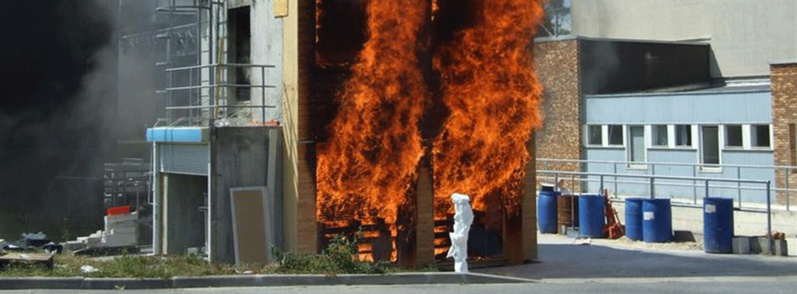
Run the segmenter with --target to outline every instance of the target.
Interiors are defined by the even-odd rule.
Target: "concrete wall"
[[[234,263],[233,234],[230,195],[230,188],[245,187],[267,186],[268,180],[268,166],[273,163],[268,162],[269,132],[269,127],[225,127],[223,128],[213,128],[211,136],[212,163],[212,185],[213,189],[211,197],[211,261]],[[280,195],[278,190],[275,199]]]
[[[794,166],[797,165],[797,150],[796,152],[797,122],[797,60],[795,61],[779,63],[771,65],[772,99],[772,106],[774,141],[774,165]],[[789,186],[793,187],[797,186],[797,170],[788,171],[782,170],[777,175],[777,187],[786,187],[786,183],[787,175],[789,178]],[[789,192],[790,205],[797,205],[797,192]],[[786,203],[786,193],[780,192],[778,195],[778,203]]]
[[[571,14],[574,34],[579,36],[603,38],[672,41],[702,39],[707,38],[713,50],[714,57],[711,75],[715,78],[727,78],[753,76],[765,76],[769,74],[768,62],[797,57],[797,0],[773,0],[769,1],[751,0],[667,0],[572,0]]]
[[[284,88],[281,86],[283,73],[283,48],[282,44],[283,34],[283,19],[274,16],[274,0],[256,1],[251,7],[251,59],[252,64],[267,65],[275,65],[273,69],[267,69],[262,73],[253,73],[252,85],[268,84],[277,86],[272,89],[265,89],[265,95],[261,96],[263,90],[254,88],[253,87],[251,105],[264,105],[260,98],[265,97],[265,105],[273,105],[277,108],[265,109],[265,115],[261,116],[260,110],[253,110],[253,119],[259,121],[263,119],[267,121],[272,120],[282,121],[283,113],[282,97]]]
[[[164,200],[164,217],[165,221],[162,227],[164,227],[162,248],[164,253],[181,255],[186,253],[186,248],[193,247],[205,247],[205,213],[199,210],[200,206],[205,206],[205,200],[204,196],[207,191],[207,177],[175,174],[163,174]]]
[[[540,80],[544,88],[543,97],[540,110],[543,117],[543,127],[535,133],[536,158],[575,159],[581,159],[581,138],[582,134],[581,121],[581,103],[579,77],[580,73],[579,62],[578,40],[574,39],[567,40],[537,40],[534,45],[534,58]],[[580,171],[579,165],[560,163],[538,168],[574,171]],[[536,182],[545,182],[541,179]]]

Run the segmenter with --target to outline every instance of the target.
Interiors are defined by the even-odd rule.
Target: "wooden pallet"
[[[0,255],[0,267],[3,267],[11,263],[20,263],[39,264],[43,264],[46,268],[51,269],[53,268],[53,255],[44,253],[35,253],[13,252],[6,252],[1,254]]]

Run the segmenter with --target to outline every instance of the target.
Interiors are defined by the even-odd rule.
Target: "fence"
[[[769,252],[773,252],[772,233],[772,224],[771,217],[772,213],[771,202],[771,181],[748,180],[713,178],[680,177],[672,176],[650,175],[615,174],[607,173],[572,172],[564,171],[545,171],[537,170],[537,174],[549,175],[553,175],[555,183],[560,177],[570,175],[573,179],[577,176],[580,178],[598,177],[599,188],[596,192],[602,191],[605,186],[607,178],[638,178],[645,179],[649,185],[651,193],[649,195],[650,198],[656,198],[655,188],[657,180],[678,181],[699,181],[704,184],[704,197],[711,197],[710,192],[710,186],[711,182],[718,183],[724,183],[751,184],[762,187],[766,194],[766,213],[767,233]],[[697,204],[697,196],[693,199]]]
[[[691,200],[695,204],[704,191],[713,196],[735,197],[735,207],[755,206],[762,204],[769,204],[767,189],[785,195],[785,210],[790,210],[790,195],[797,195],[797,190],[790,186],[789,176],[797,167],[791,166],[729,165],[710,165],[679,163],[629,162],[551,159],[537,159],[537,173],[546,174],[553,172],[563,175],[567,171],[582,171],[596,174],[613,175],[603,179],[606,186],[614,195],[644,196],[653,194],[675,199]],[[586,174],[577,177],[571,174],[571,187],[591,191],[597,191],[595,185],[600,181],[598,176]],[[774,184],[778,172],[783,177],[782,187],[751,185],[751,181],[767,181]],[[706,186],[702,179],[708,179],[714,184]],[[542,180],[549,181],[557,179],[543,176]],[[639,180],[641,175],[647,176],[645,180]]]
[[[207,126],[215,123],[234,124],[233,120],[239,118],[242,122],[237,124],[244,124],[254,122],[259,117],[259,123],[267,123],[267,109],[276,108],[276,103],[269,104],[267,89],[273,89],[277,87],[266,83],[268,70],[275,67],[271,65],[240,64],[209,64],[166,69],[168,86],[162,93],[166,95],[167,124],[171,126]],[[235,78],[240,75],[246,75],[245,79]]]

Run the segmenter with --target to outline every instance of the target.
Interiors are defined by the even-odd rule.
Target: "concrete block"
[[[766,237],[764,236],[762,237],[751,237],[750,240],[750,253],[755,254],[769,254],[770,252],[768,245],[768,241]]]
[[[124,227],[114,228],[110,230],[106,231],[105,230],[106,235],[119,234],[135,234],[137,229],[138,228],[134,226],[132,227]]]
[[[773,240],[774,246],[774,255],[779,256],[788,256],[788,250],[787,241],[785,240]]]
[[[787,248],[787,252],[789,255],[790,256],[797,256],[797,237],[793,238],[786,238]]]
[[[103,246],[108,247],[115,247],[134,246],[137,244],[136,235],[134,234],[115,234],[111,235],[105,235],[102,239]]]
[[[748,237],[734,237],[732,241],[732,249],[734,254],[749,254],[751,253],[750,238]]]
[[[64,243],[61,244],[63,245],[65,249],[73,251],[84,249],[88,246],[84,243],[79,241],[68,241]]]

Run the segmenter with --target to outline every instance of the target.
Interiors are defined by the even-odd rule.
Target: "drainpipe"
[[[157,143],[153,141],[152,146],[152,160],[151,164],[152,170],[152,179],[151,181],[152,185],[151,190],[153,201],[148,204],[152,205],[153,217],[153,233],[152,237],[153,251],[154,256],[162,254],[161,241],[159,236],[161,232],[160,229],[162,222],[160,208],[159,204],[161,200],[160,193],[159,169],[160,170],[158,157],[159,158]]]

